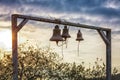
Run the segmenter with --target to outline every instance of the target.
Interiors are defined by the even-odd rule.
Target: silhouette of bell
[[[69,34],[69,30],[66,25],[65,27],[64,25],[63,34],[62,32],[62,36],[66,41],[66,39],[71,37]]]
[[[57,46],[59,41],[63,41],[63,39],[61,35],[61,30],[60,30],[58,25],[56,25],[53,31],[53,34],[51,38],[50,37],[50,41],[56,41],[57,44]]]
[[[78,30],[76,41],[80,41],[84,40],[82,36],[82,34],[80,30]]]

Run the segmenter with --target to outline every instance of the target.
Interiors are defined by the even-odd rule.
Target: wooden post
[[[106,44],[106,76],[107,80],[111,80],[111,31],[106,31],[106,36],[109,41],[109,44]]]
[[[17,20],[16,16],[13,16],[12,14],[12,54],[13,68],[13,80],[18,80],[18,56],[17,43],[17,29],[16,31],[17,27]]]
[[[111,30],[107,31],[104,32],[106,32],[106,36],[105,33],[101,30],[97,30],[104,42],[105,42],[106,46],[106,80],[111,80]]]

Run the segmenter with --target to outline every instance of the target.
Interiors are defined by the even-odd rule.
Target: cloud
[[[10,18],[11,14],[16,13],[28,15],[40,16],[49,17],[47,18],[53,17],[63,19],[65,19],[69,21],[82,23],[94,25],[99,26],[107,26],[113,29],[116,28],[120,29],[119,28],[120,22],[120,7],[119,9],[120,1],[118,0],[91,0],[93,1],[87,0],[53,0],[0,0],[0,6],[1,4],[0,12],[1,10],[0,16],[0,20],[10,20]]]
[[[7,6],[11,6],[20,4],[20,0],[0,0],[0,4],[3,4]]]
[[[115,1],[111,0],[105,0],[107,1],[103,0],[91,0],[93,1],[87,0],[77,0],[79,1],[71,0],[59,0],[61,1],[57,0],[24,0],[24,1],[22,0],[21,3],[25,4],[23,5],[28,5],[35,6],[41,9],[41,8],[45,8],[44,9],[53,11],[54,14],[54,12],[61,13],[83,13],[93,15],[97,15],[107,17],[107,18],[112,17],[119,17],[120,15],[120,11],[119,9],[115,9],[111,7],[107,7],[105,6],[106,4],[109,5],[114,4],[112,3],[116,4],[115,3],[117,4],[120,3],[120,1],[118,0],[116,0],[116,3]]]
[[[119,34],[120,36],[120,30],[116,31],[111,32],[114,34]]]

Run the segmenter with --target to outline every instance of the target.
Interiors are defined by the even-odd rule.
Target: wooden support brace
[[[105,43],[106,44],[110,44],[110,42],[107,38],[107,37],[103,31],[101,30],[97,30],[101,37]]]
[[[19,32],[22,27],[27,23],[29,19],[26,19],[26,18],[15,28],[17,28],[17,32]]]

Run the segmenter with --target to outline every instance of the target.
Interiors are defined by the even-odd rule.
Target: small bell
[[[62,32],[62,36],[66,41],[66,39],[71,37],[69,34],[69,30],[66,25],[65,27],[64,25],[63,34]]]
[[[56,25],[53,31],[53,34],[51,38],[50,37],[50,41],[56,41],[57,44],[57,46],[59,41],[63,41],[63,39],[61,35],[61,30],[60,30],[58,25]]]
[[[78,30],[76,41],[80,41],[84,40],[82,36],[82,34],[80,30]]]
[[[76,41],[78,41],[78,57],[79,55],[79,45],[80,41],[84,40],[82,36],[82,34],[80,30],[78,30]]]

